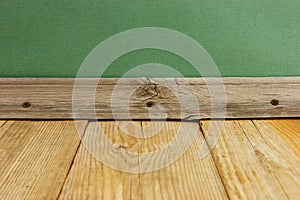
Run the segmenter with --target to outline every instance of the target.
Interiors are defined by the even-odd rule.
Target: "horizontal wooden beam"
[[[184,119],[223,118],[267,118],[290,117],[300,117],[300,77],[274,77],[270,78],[149,78],[132,78],[128,79],[106,78],[98,80],[94,79],[48,78],[0,78],[0,119],[68,119],[72,118],[85,119],[93,118],[102,119],[159,119],[163,118],[174,119]]]

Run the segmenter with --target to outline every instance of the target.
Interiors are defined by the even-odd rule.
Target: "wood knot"
[[[174,97],[174,95],[172,91],[167,87],[154,84],[147,84],[140,87],[134,92],[133,97],[136,99],[150,100],[151,99],[169,99],[173,97]]]

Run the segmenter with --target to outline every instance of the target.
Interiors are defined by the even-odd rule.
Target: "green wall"
[[[149,0],[55,0],[0,0],[0,43],[1,47],[0,60],[0,77],[74,77],[80,65],[89,52],[98,44],[105,39],[122,31],[139,27],[163,27],[173,29],[186,34],[198,41],[208,52],[216,63],[222,76],[300,76],[300,0],[253,0],[249,1],[237,0]],[[171,66],[179,71],[185,76],[194,77],[199,75],[188,62],[171,53],[148,49],[136,51],[123,56],[114,62],[105,72],[105,77],[119,77],[133,66],[145,63],[160,63]]]

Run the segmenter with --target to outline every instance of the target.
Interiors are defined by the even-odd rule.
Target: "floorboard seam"
[[[5,120],[5,122],[0,125],[0,128],[4,126],[7,122],[7,120]]]
[[[60,199],[59,198],[62,192],[64,186],[69,175],[73,165],[78,152],[81,145],[82,144],[81,139],[80,137],[80,140],[76,150],[74,156],[67,172],[65,178],[63,182],[62,187],[61,187],[56,199]],[[87,122],[82,135],[82,139],[84,136],[86,131],[89,124],[89,121]]]
[[[220,179],[223,186],[226,194],[229,200],[230,199],[231,199],[228,192],[226,186],[224,185],[226,185],[222,178],[221,174],[218,168],[215,160],[213,156],[211,150],[212,150],[211,148],[210,152],[211,157],[213,161],[213,163],[215,167]],[[200,130],[200,131],[204,138],[205,143],[210,150],[211,147],[209,145],[207,140],[206,139],[204,132],[204,131],[201,126],[201,124],[200,126],[201,122],[200,120],[198,125]]]
[[[238,125],[242,131],[247,140],[251,147],[252,147],[253,151],[255,151],[255,148],[253,144],[252,144],[245,131],[241,124],[238,122],[237,123]],[[250,121],[253,123],[251,119]]]
[[[140,161],[140,156],[139,154],[138,163],[139,167],[138,182],[139,188],[141,189],[140,198],[142,200],[143,198],[142,188],[141,181],[141,176]],[[145,136],[143,126],[143,121],[140,121],[141,128],[141,132],[143,136],[144,139]],[[143,143],[142,141],[142,146],[141,149],[142,147],[144,151],[144,144],[145,144],[143,140],[142,139]],[[138,150],[140,151],[139,153],[141,154],[142,153],[142,149]]]

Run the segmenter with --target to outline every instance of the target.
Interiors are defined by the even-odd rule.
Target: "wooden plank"
[[[178,160],[163,169],[149,173],[140,174],[140,184],[142,192],[142,199],[228,199],[227,195],[211,155],[209,154],[203,158],[200,158],[200,151],[201,147],[207,149],[206,143],[197,123],[169,122],[165,123],[165,126],[161,126],[163,122],[143,122],[143,132],[152,134],[162,127],[161,131],[155,136],[145,140],[142,152],[147,153],[157,151],[169,144],[179,133],[179,129],[182,128],[185,134],[193,134],[192,132],[196,131],[195,137],[191,145]],[[152,157],[151,159],[158,161],[160,160],[164,161],[172,158],[162,155],[159,157]],[[173,148],[169,151],[175,151]],[[181,141],[182,145],[185,141]]]
[[[81,145],[71,170],[61,193],[60,199],[172,199],[197,199],[201,198],[208,199],[227,199],[227,196],[212,159],[210,155],[201,160],[199,157],[200,146],[204,140],[198,130],[198,136],[195,140],[190,148],[173,164],[157,171],[146,173],[127,173],[116,170],[106,166],[97,160]],[[95,135],[99,130],[99,125],[104,131],[106,135],[112,142],[112,147],[109,147],[112,152],[118,152],[126,157],[125,161],[128,161],[132,167],[137,166],[137,170],[141,165],[141,153],[138,160],[130,156],[129,152],[145,153],[154,152],[166,145],[176,134],[181,122],[136,122],[133,124],[130,122],[124,122],[120,125],[115,122],[94,122],[89,124],[87,131],[92,131]],[[184,123],[187,133],[190,129],[187,127],[199,128],[196,123]],[[158,162],[169,158],[163,157],[153,157],[153,159]],[[124,130],[129,130],[132,135],[125,134]],[[140,138],[141,134],[150,138]],[[94,144],[91,140],[89,144]]]
[[[242,129],[239,121],[225,121],[224,126],[218,141],[213,147],[212,154],[218,170],[221,176],[227,192],[231,199],[288,199],[288,197],[279,181],[274,174],[263,165],[251,143],[249,141],[245,135],[249,133],[250,130]],[[214,126],[212,126],[211,132],[208,132],[211,121],[201,121],[201,127],[207,140],[211,134],[215,134]],[[223,123],[220,121],[214,121],[211,123]],[[248,120],[246,122],[252,122]]]
[[[254,123],[246,122],[241,123],[243,128],[247,134],[246,133],[247,137],[253,146],[256,154],[260,160],[263,165],[273,174],[281,185],[287,195],[288,195],[289,199],[299,199],[300,193],[300,168],[299,145],[297,148],[295,143],[299,143],[300,133],[300,129],[299,122],[288,122],[282,127],[283,121],[277,123],[277,120],[271,122],[264,120],[255,120]],[[293,142],[291,137],[295,137]]]
[[[253,121],[256,126],[259,127],[259,130],[264,129],[261,131],[264,137],[267,137],[264,132],[268,130],[272,132],[271,134],[274,134],[278,136],[288,145],[289,149],[293,149],[293,150],[300,158],[300,120],[298,119],[278,119],[274,120],[255,120]]]
[[[67,178],[59,198],[62,199],[138,199],[140,195],[139,186],[139,175],[137,174],[124,173],[120,171],[108,167],[102,164],[88,151],[83,142],[80,147],[76,156],[70,172]],[[123,133],[114,122],[90,122],[86,131],[91,133],[97,136],[99,129],[99,125],[109,140],[112,141],[113,146],[110,147],[106,146],[106,149],[122,154],[122,147],[126,147],[128,151],[138,152],[142,144],[132,136]],[[131,160],[132,167],[138,166],[138,159],[133,159],[133,161]],[[93,141],[91,140],[86,142],[93,146]]]
[[[163,119],[166,112],[168,119],[191,119],[216,118],[245,118],[288,117],[299,117],[300,109],[300,77],[273,77],[271,78],[189,78],[185,79],[175,78],[151,78],[115,79],[100,79],[99,83],[94,79],[77,79],[79,86],[76,88],[82,88],[77,92],[78,98],[73,102],[78,103],[78,110],[73,116],[72,104],[73,86],[76,79],[60,78],[23,78],[19,79],[13,78],[0,78],[0,110],[2,119],[23,118],[37,118],[41,119],[70,118],[88,119],[97,117],[99,119],[149,119],[150,105],[155,111],[151,118],[154,119]],[[226,102],[219,93],[215,96],[214,112],[211,107],[212,97],[206,83],[209,83],[211,89],[216,91],[221,88],[220,85],[223,81],[226,97]],[[159,110],[158,105],[164,106],[164,110]],[[94,102],[94,87],[97,87]],[[224,115],[224,105],[227,109]],[[92,105],[95,101],[95,107]]]
[[[9,121],[0,128],[0,158],[1,162],[0,175],[0,195],[1,199],[53,199],[57,198],[68,172],[80,142],[80,140],[73,121]],[[78,131],[82,133],[87,123],[85,120],[78,123]]]

